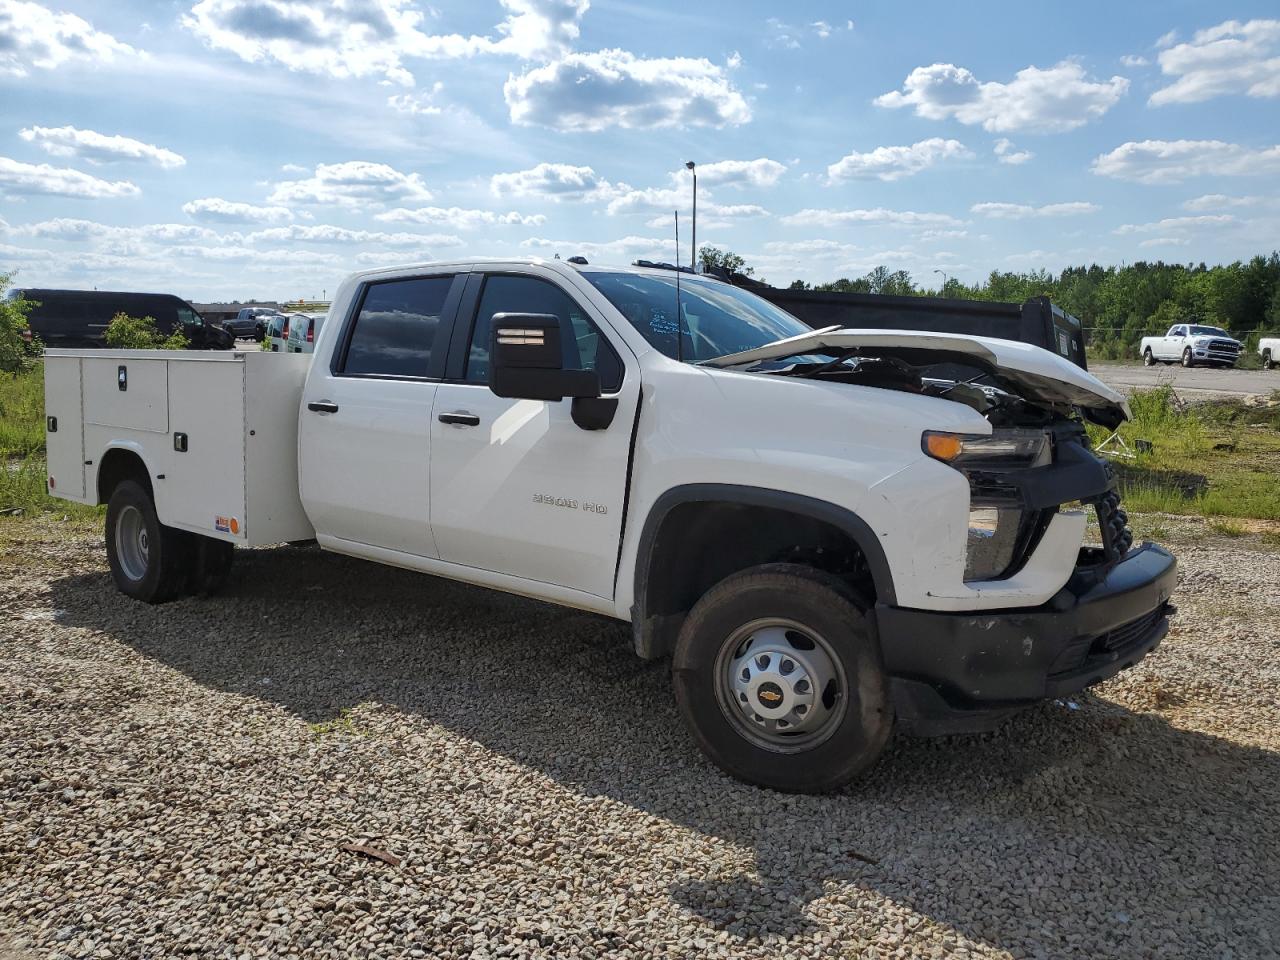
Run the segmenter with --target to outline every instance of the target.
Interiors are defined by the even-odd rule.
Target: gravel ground
[[[703,761],[677,719],[664,664],[645,665],[627,653],[625,629],[586,615],[309,550],[285,548],[242,553],[226,595],[150,608],[116,594],[105,571],[100,536],[43,522],[0,523],[0,960],[64,957],[1089,957],[1278,957],[1280,941],[1280,552],[1257,538],[1217,539],[1198,526],[1169,525],[1184,564],[1179,617],[1169,638],[1146,664],[1074,701],[1033,708],[995,734],[928,741],[897,739],[871,777],[836,797],[787,797],[732,782]],[[394,865],[341,849],[361,842],[395,856]]]
[[[1183,368],[1179,365],[1158,364],[1150,368],[1137,364],[1110,364],[1098,362],[1089,364],[1089,371],[1110,386],[1126,393],[1133,389],[1149,389],[1169,382],[1190,401],[1216,397],[1267,396],[1280,389],[1280,371],[1227,369],[1210,367]]]

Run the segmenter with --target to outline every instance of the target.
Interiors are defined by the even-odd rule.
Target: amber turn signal
[[[943,461],[949,462],[957,458],[962,452],[964,448],[963,440],[958,436],[954,434],[931,432],[925,435],[924,442],[925,450],[930,456]]]

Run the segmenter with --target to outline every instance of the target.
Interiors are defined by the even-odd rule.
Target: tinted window
[[[351,334],[343,368],[346,374],[426,377],[442,330],[441,313],[453,281],[452,275],[385,282],[369,285]]]
[[[623,366],[616,352],[575,302],[555,284],[537,278],[495,275],[486,278],[474,325],[466,365],[465,380],[484,384],[489,378],[489,352],[492,316],[499,313],[528,313],[553,315],[570,323],[575,334],[573,342],[562,341],[565,369],[597,370],[604,392],[616,391],[622,383]]]

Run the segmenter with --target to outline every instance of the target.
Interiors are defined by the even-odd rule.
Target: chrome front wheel
[[[728,637],[720,649],[715,670],[719,680],[717,693],[722,711],[745,739],[774,752],[793,752],[811,749],[830,736],[839,724],[846,708],[848,683],[841,662],[827,641],[817,632],[791,619],[773,618],[748,622]]]

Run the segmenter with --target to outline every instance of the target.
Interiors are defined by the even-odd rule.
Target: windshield
[[[811,328],[795,317],[755,295],[723,282],[680,276],[680,318],[677,322],[675,276],[626,273],[584,272],[584,276],[614,305],[654,348],[673,358],[677,357],[676,334],[678,328],[683,335],[681,354],[686,362],[699,362],[757,347],[785,338],[811,332]]]
[[[1194,325],[1189,328],[1191,335],[1215,336],[1226,337],[1230,337],[1226,331],[1216,327]]]

